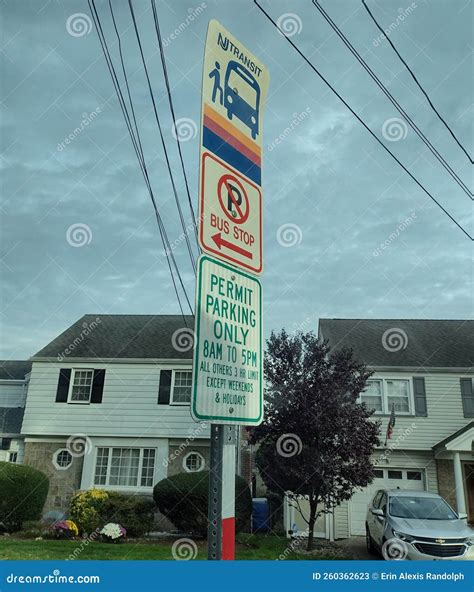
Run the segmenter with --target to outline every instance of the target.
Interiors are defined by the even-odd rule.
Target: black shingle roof
[[[192,359],[192,348],[186,348],[186,333],[175,333],[184,330],[186,326],[181,315],[85,315],[60,335],[33,356],[33,360],[37,358],[90,358],[108,359],[117,358],[141,359],[145,358],[174,359]],[[190,316],[185,316],[186,323],[191,330],[194,326],[194,318]],[[173,346],[173,335],[182,336],[183,342],[178,341],[178,349]]]
[[[0,379],[5,380],[23,380],[27,374],[31,371],[31,367],[32,365],[31,361],[5,360],[0,360]]]
[[[5,407],[0,407],[0,434],[7,435],[15,435],[20,434],[24,412],[24,408],[22,407],[11,408]]]
[[[348,347],[352,348],[356,357],[370,366],[385,367],[396,367],[471,368],[474,364],[474,321],[466,320],[415,320],[385,319],[381,320],[355,319],[319,319],[319,335],[329,340],[330,345],[334,348]]]

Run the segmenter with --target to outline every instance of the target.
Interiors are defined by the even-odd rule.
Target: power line
[[[140,37],[131,0],[128,0],[129,7],[139,48],[142,62],[143,64],[146,76],[149,93],[152,101],[155,118],[158,126],[161,141],[169,176],[171,181],[173,192],[179,215],[180,220],[192,265],[194,273],[196,273],[196,264],[192,250],[183,214],[179,200],[175,183],[162,130],[153,92]]]
[[[430,106],[440,120],[444,125],[458,145],[467,157],[471,164],[474,164],[474,161],[468,152],[461,143],[451,128],[435,107],[428,94],[424,89],[414,73],[408,64],[403,58],[393,43],[381,27],[364,0],[362,0],[362,4],[379,30],[395,52],[400,60],[408,70],[416,84],[427,100]]]
[[[181,147],[178,135],[178,131],[176,125],[176,120],[171,91],[162,40],[155,0],[151,1],[153,12],[155,28],[160,49],[161,60],[162,64],[168,99],[174,127],[177,146],[187,194],[190,211],[194,225],[194,230],[197,242],[198,240],[196,218],[191,198]]]
[[[364,59],[325,10],[318,2],[318,0],[313,0],[314,5],[340,38],[349,50],[369,74],[379,87],[389,99],[402,116],[403,116],[410,126],[435,156],[442,165],[468,196],[472,200],[474,195],[443,157],[431,143],[411,118],[386,87],[382,81],[377,76]]]
[[[253,0],[255,4],[266,17],[285,38],[303,59],[319,77],[330,89],[373,137],[383,148],[400,166],[410,177],[451,220],[470,240],[474,240],[471,236],[455,219],[436,199],[395,155],[377,136],[339,93],[335,89],[304,54],[280,28],[272,18],[260,5],[257,0]]]
[[[130,119],[113,63],[102,28],[99,16],[93,0],[88,0],[89,6],[98,36],[117,96],[119,103],[139,164],[141,170],[153,205],[155,214],[169,269],[174,289],[185,325],[187,326],[186,320],[180,298],[171,264],[172,262],[179,279],[181,287],[192,315],[193,311],[182,280],[167,234],[158,209],[149,178],[145,160],[141,158],[141,154],[131,124]]]

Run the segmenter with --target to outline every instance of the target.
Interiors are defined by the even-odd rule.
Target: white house
[[[50,479],[50,490],[45,510],[65,509],[73,492],[93,486],[133,493],[151,494],[153,485],[170,474],[203,470],[208,462],[209,426],[192,420],[189,407],[191,390],[193,317],[141,315],[85,315],[30,359],[32,366],[22,432],[25,439],[25,463],[34,466],[47,473]]]
[[[351,500],[336,508],[334,512],[317,520],[316,531],[319,536],[335,539],[365,534],[365,517],[368,502],[379,488],[384,487],[432,491],[440,494],[459,512],[468,514],[470,522],[474,523],[474,394],[473,390],[474,368],[474,322],[465,320],[399,320],[319,319],[319,338],[328,340],[332,348],[351,347],[357,359],[366,363],[374,372],[367,389],[360,399],[376,410],[373,418],[382,420],[381,444],[372,457],[377,465],[376,478],[372,484],[356,493]],[[385,445],[385,435],[392,405],[395,409],[396,421],[392,436]],[[288,511],[286,528],[296,523],[300,529],[305,527],[294,511]]]
[[[31,362],[14,360],[1,360],[0,365],[0,461],[19,463],[23,462],[24,448],[24,439],[21,433],[21,429],[26,399]]]

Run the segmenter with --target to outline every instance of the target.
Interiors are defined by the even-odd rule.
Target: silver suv
[[[466,515],[458,515],[441,496],[433,493],[405,490],[380,489],[374,496],[368,507],[366,522],[366,537],[368,550],[372,553],[381,553],[385,559],[416,559],[423,560],[432,559],[436,560],[445,559],[467,559],[474,560],[474,530],[466,525]]]

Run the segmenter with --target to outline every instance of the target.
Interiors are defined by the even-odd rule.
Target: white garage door
[[[368,504],[378,489],[385,488],[395,489],[398,488],[418,490],[425,490],[422,471],[413,469],[384,469],[375,469],[376,479],[367,487],[355,493],[351,499],[350,504],[350,527],[351,535],[365,535],[365,522]]]

